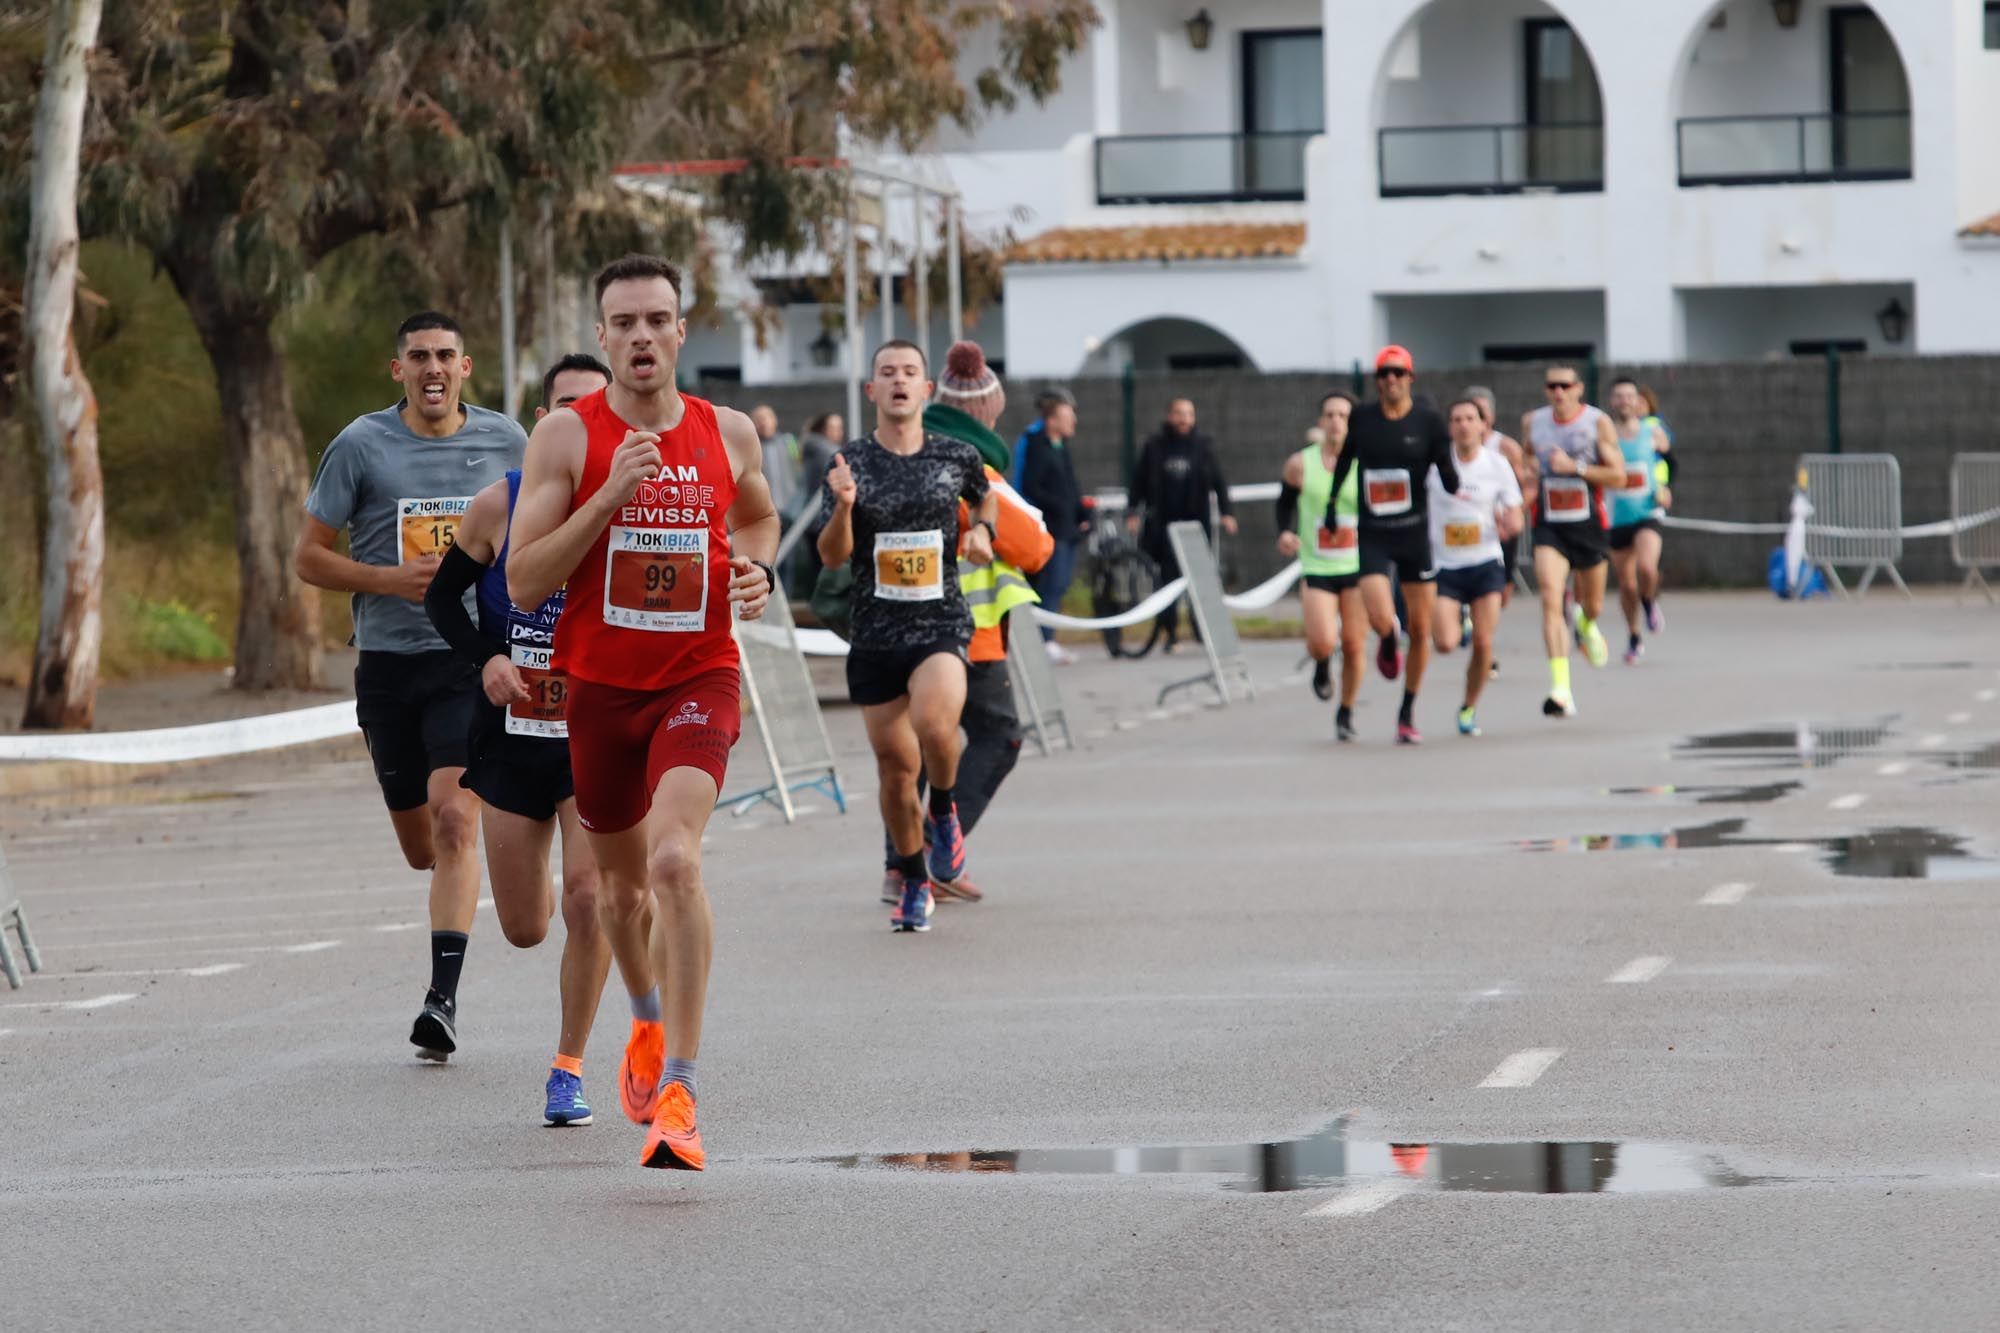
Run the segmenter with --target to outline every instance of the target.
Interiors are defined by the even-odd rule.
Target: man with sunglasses
[[[1339,495],[1356,466],[1360,471],[1358,526],[1362,601],[1371,626],[1380,639],[1376,663],[1384,676],[1393,680],[1404,668],[1390,582],[1392,570],[1401,583],[1412,631],[1407,674],[1397,729],[1398,744],[1415,745],[1422,739],[1414,723],[1414,705],[1428,661],[1437,572],[1430,545],[1427,478],[1433,467],[1447,495],[1461,489],[1445,419],[1431,406],[1413,399],[1413,361],[1407,349],[1392,345],[1381,350],[1376,360],[1377,401],[1354,408],[1345,445],[1331,479],[1331,494]],[[1334,524],[1332,508],[1323,523]]]
[[[1572,717],[1576,712],[1569,671],[1570,634],[1563,617],[1564,591],[1573,573],[1576,585],[1575,636],[1593,667],[1602,667],[1608,659],[1608,646],[1597,624],[1605,593],[1609,553],[1602,490],[1624,483],[1624,463],[1615,428],[1608,416],[1583,401],[1583,385],[1574,367],[1558,363],[1544,375],[1548,404],[1523,418],[1525,491],[1535,495],[1534,553],[1536,578],[1543,609],[1543,633],[1550,666],[1551,689],[1542,711],[1549,717]]]

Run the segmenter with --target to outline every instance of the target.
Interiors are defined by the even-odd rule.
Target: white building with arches
[[[1002,303],[975,331],[1012,376],[1246,365],[1265,370],[1342,369],[1394,340],[1437,367],[1560,356],[1629,362],[1755,359],[1824,353],[1995,352],[2000,340],[2000,0],[1096,0],[1103,24],[1065,68],[1060,93],[931,144],[924,169],[949,171],[971,232],[1013,238]],[[738,329],[698,335],[688,362],[754,382],[839,377],[818,307],[792,305],[776,341]],[[934,350],[948,337],[940,315],[929,332]]]

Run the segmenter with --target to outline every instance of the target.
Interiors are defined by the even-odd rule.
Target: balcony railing
[[[1603,127],[1601,123],[1382,128],[1378,136],[1379,191],[1383,197],[1542,192],[1594,192],[1603,190]]]
[[[1313,132],[1246,134],[1135,135],[1100,138],[1095,143],[1097,196],[1100,205],[1115,205],[1252,201],[1302,201],[1305,197],[1304,149]]]
[[[1908,112],[1856,112],[1752,116],[1683,118],[1678,124],[1679,183],[1683,186],[1813,183],[1910,179],[1912,172],[1910,117]]]

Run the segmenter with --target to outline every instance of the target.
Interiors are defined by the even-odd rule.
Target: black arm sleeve
[[[1322,527],[1332,528],[1337,525],[1336,511],[1338,498],[1342,493],[1346,480],[1353,470],[1358,450],[1354,436],[1350,434],[1347,443],[1340,451],[1332,474],[1329,504],[1322,518]]]
[[[1657,456],[1665,465],[1667,476],[1666,483],[1670,487],[1675,484],[1678,468],[1678,451],[1670,450]]]
[[[1301,490],[1287,482],[1281,482],[1281,490],[1276,502],[1276,516],[1277,528],[1280,533],[1295,530],[1298,506]]]
[[[1441,485],[1447,493],[1456,494],[1460,488],[1460,480],[1454,461],[1454,453],[1449,434],[1440,421],[1434,420],[1430,445],[1431,464],[1437,471]],[[1420,480],[1417,488],[1422,489]]]
[[[506,654],[506,648],[481,632],[465,608],[463,594],[478,582],[487,570],[455,544],[447,551],[425,595],[425,610],[431,622],[452,650],[480,668],[492,657]]]

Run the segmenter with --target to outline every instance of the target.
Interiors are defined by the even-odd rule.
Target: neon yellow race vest
[[[1040,601],[1024,574],[1016,567],[996,557],[989,565],[980,566],[961,558],[958,565],[960,591],[971,613],[976,630],[998,627],[1013,607]]]
[[[1335,529],[1330,547],[1324,544],[1322,520],[1327,511],[1332,488],[1332,472],[1325,467],[1320,446],[1314,445],[1302,451],[1303,479],[1297,516],[1301,571],[1308,576],[1336,577],[1357,574],[1360,568],[1358,542],[1358,467],[1350,471],[1334,509]]]

